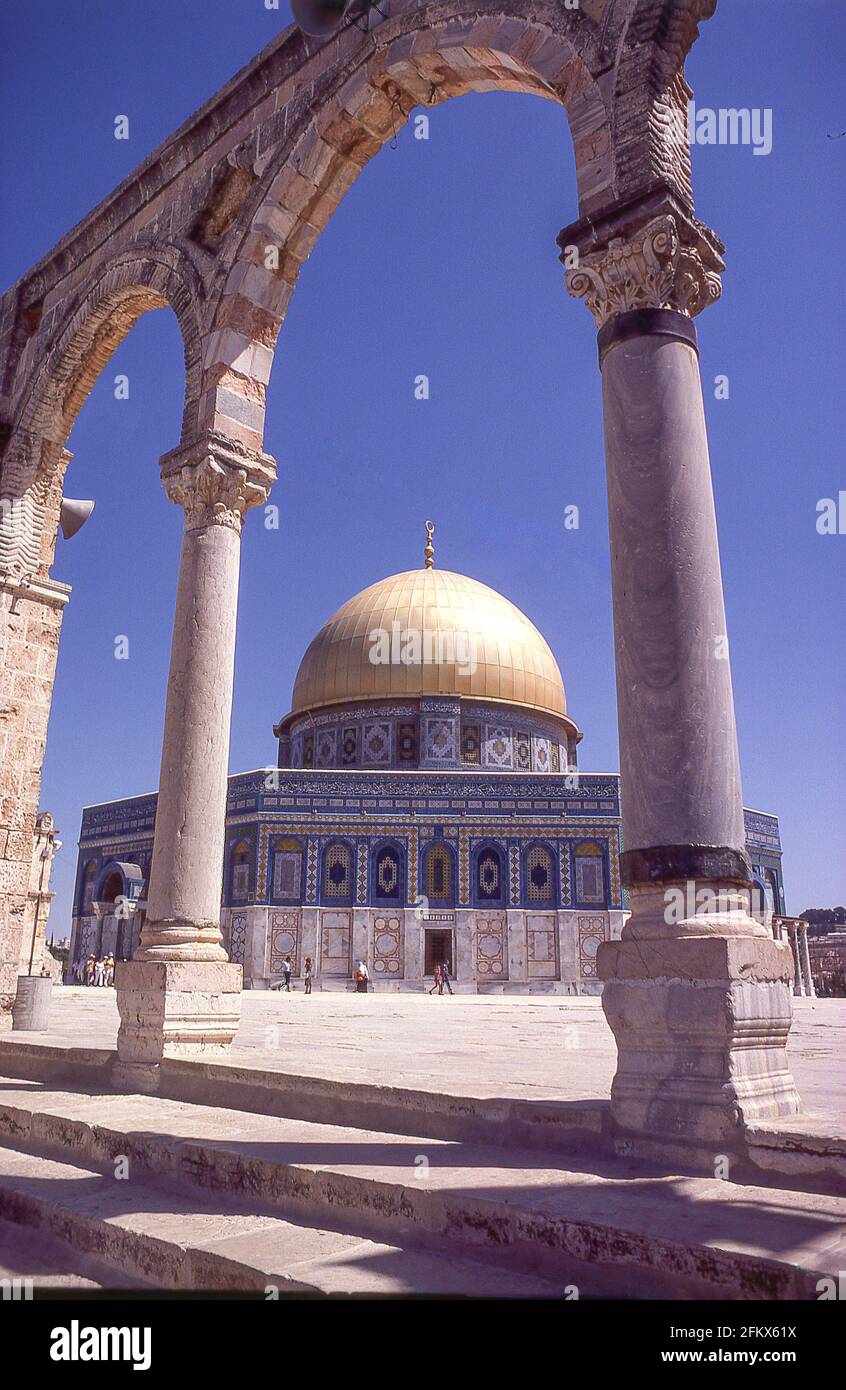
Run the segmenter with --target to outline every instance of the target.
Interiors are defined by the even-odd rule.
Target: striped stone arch
[[[109,359],[142,314],[155,309],[171,308],[178,320],[184,348],[185,374],[184,422],[193,427],[201,384],[201,328],[202,284],[193,265],[177,247],[154,246],[125,253],[90,273],[78,286],[47,311],[21,353],[14,375],[22,380],[17,415],[2,461],[0,496],[24,500],[29,535],[16,526],[14,554],[9,530],[0,540],[4,561],[12,566],[18,558],[29,565],[36,556],[41,573],[46,576],[52,557],[53,532],[42,538],[38,530],[56,522],[48,503],[69,459],[63,448],[78,414]]]
[[[585,0],[575,9],[557,0],[427,3],[391,0],[388,18],[365,38],[353,25],[326,44],[300,36],[304,59],[294,75],[258,106],[251,140],[233,156],[232,186],[239,170],[241,205],[221,246],[209,292],[216,309],[204,360],[201,427],[232,433],[250,448],[259,448],[263,437],[265,393],[277,338],[301,268],[335,210],[362,170],[413,113],[469,92],[504,91],[531,93],[560,104],[566,111],[574,146],[580,219],[590,221],[631,195],[662,182],[685,201],[690,199],[690,149],[678,136],[678,123],[659,114],[681,110],[684,56],[716,0]],[[647,94],[633,103],[631,86],[639,83]]]

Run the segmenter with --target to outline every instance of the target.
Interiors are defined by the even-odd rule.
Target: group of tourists
[[[442,961],[434,966],[434,983],[428,994],[436,993],[442,997],[445,988],[452,995],[451,979],[447,963]],[[281,979],[271,984],[270,989],[291,992],[291,980],[293,972],[293,964],[290,956],[285,956],[281,968]],[[368,968],[364,960],[359,960],[353,976],[356,992],[367,994],[370,980]],[[305,994],[311,995],[314,970],[312,956],[306,956],[303,973]]]
[[[74,962],[71,973],[72,982],[89,986],[100,986],[105,987],[112,986],[114,982],[115,959],[112,955],[96,958],[91,954],[87,959]]]

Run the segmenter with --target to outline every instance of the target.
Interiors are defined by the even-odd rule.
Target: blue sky
[[[231,765],[233,772],[274,762],[273,724],[287,709],[296,667],[313,633],[344,599],[376,578],[421,564],[424,518],[437,521],[437,562],[490,583],[523,608],[548,638],[563,670],[571,713],[585,731],[580,763],[586,771],[618,768],[600,393],[592,319],[564,290],[554,237],[577,213],[573,156],[564,112],[534,97],[485,93],[433,109],[429,141],[414,140],[408,129],[368,167],[330,224],[302,274],[280,340],[268,398],[267,448],[279,461],[279,531],[248,518],[244,539]],[[764,158],[741,146],[694,148],[697,212],[728,244],[722,301],[697,320],[720,532],[746,804],[780,815],[789,911],[846,901],[842,835],[844,805],[842,571],[846,537],[816,534],[816,502],[843,489],[842,179],[846,109],[842,97],[844,14],[838,0],[806,0],[800,23],[791,0],[722,0],[687,63],[698,106],[771,108],[774,149]],[[157,458],[178,443],[182,392],[181,346],[174,317],[161,310],[142,318],[101,376],[72,433],[67,495],[97,498],[93,519],[71,544],[60,540],[54,574],[74,587],[64,625],[42,793],[63,834],[51,930],[67,931],[81,807],[156,786],[181,519],[160,488]],[[6,0],[0,14],[2,147],[0,169],[8,210],[0,222],[0,280],[11,284],[288,21],[254,0]],[[575,502],[582,512],[579,531],[564,529],[564,508]],[[115,115],[130,116],[130,141],[113,139]],[[430,376],[430,400],[414,400],[414,377]],[[129,376],[129,400],[113,399],[117,373]],[[729,400],[713,399],[717,374],[729,377]],[[129,637],[129,661],[114,660],[116,636]]]

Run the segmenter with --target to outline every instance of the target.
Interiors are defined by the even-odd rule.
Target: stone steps
[[[202,1193],[226,1210],[237,1200],[246,1216],[291,1222],[418,1254],[444,1255],[545,1279],[559,1291],[575,1283],[582,1294],[642,1297],[815,1298],[817,1281],[842,1267],[846,1199],[672,1174],[617,1160],[570,1163],[537,1152],[358,1129],[137,1095],[96,1095],[0,1079],[0,1143],[90,1171],[107,1170],[123,1155],[133,1176],[130,1185],[106,1178],[116,1190],[165,1181],[196,1201]],[[180,1217],[170,1235],[178,1245],[179,1239]]]
[[[77,1278],[60,1281],[83,1287],[185,1289],[383,1296],[420,1293],[432,1295],[541,1298],[559,1296],[560,1291],[550,1282],[444,1254],[378,1243],[352,1235],[252,1213],[242,1205],[148,1180],[117,1181],[110,1173],[4,1146],[0,1148],[0,1228],[26,1230],[27,1242],[58,1243],[73,1253],[74,1264],[100,1272],[96,1280]]]
[[[86,1256],[45,1231],[31,1227],[27,1229],[0,1218],[0,1279],[2,1286],[0,1297],[4,1301],[26,1301],[34,1296],[34,1291],[46,1288],[67,1290],[69,1297],[80,1291],[92,1292],[104,1288],[142,1287],[139,1281],[132,1281],[126,1276],[117,1276],[115,1271]]]

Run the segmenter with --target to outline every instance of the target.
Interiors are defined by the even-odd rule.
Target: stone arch
[[[713,15],[717,0],[637,0],[621,33],[614,75],[614,99],[612,105],[612,134],[618,181],[618,197],[623,201],[656,183],[668,187],[691,212],[693,204],[690,150],[687,140],[687,105],[692,93],[684,75],[684,62],[698,34],[699,24]]]
[[[192,265],[176,246],[151,246],[124,253],[96,268],[78,288],[45,314],[18,361],[16,376],[24,381],[0,472],[0,495],[23,504],[14,540],[0,538],[0,551],[16,551],[3,557],[10,565],[17,559],[23,568],[36,568],[45,577],[51,564],[64,469],[69,458],[64,447],[78,414],[108,360],[143,313],[160,308],[172,308],[179,325],[184,348],[185,378],[183,432],[191,432],[201,385],[201,283]]]
[[[202,280],[178,246],[153,245],[130,250],[99,266],[75,292],[59,303],[57,321],[48,323],[41,355],[26,368],[31,382],[21,399],[16,428],[64,445],[80,409],[107,362],[142,314],[158,308],[172,308],[180,328],[185,356],[185,412],[196,403],[200,385]]]
[[[306,107],[298,93],[266,123],[258,138],[260,173],[221,246],[211,297],[215,307],[204,360],[201,427],[221,432],[254,450],[262,447],[265,398],[277,338],[301,268],[326,224],[361,171],[413,112],[455,96],[495,90],[532,93],[564,107],[575,146],[579,209],[583,216],[613,200],[615,185],[614,151],[602,85],[594,77],[584,51],[588,45],[585,16],[550,0],[533,7],[534,18],[519,16],[502,0],[467,16],[458,0],[453,5],[424,5],[376,29],[373,48],[362,46],[351,65],[338,56],[321,74],[319,97]]]

